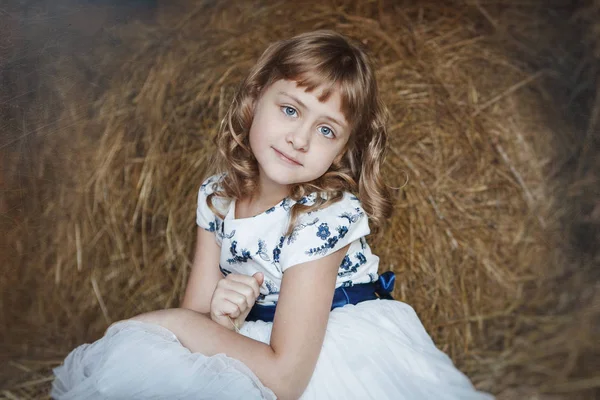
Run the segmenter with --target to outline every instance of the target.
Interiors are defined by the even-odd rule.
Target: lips
[[[280,151],[273,147],[273,149],[279,157],[291,164],[299,166],[302,166],[302,164],[296,159]]]

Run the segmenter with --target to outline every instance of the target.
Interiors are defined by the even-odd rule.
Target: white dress
[[[411,306],[401,302],[377,299],[336,308],[331,312],[322,349],[313,375],[301,399],[493,399],[490,395],[475,390],[466,376],[457,370],[448,356],[436,348]],[[110,327],[104,337],[91,344],[85,344],[72,351],[61,366],[53,370],[56,376],[51,394],[56,399],[272,399],[274,395],[244,364],[223,354],[210,357],[191,352],[180,344],[174,334],[159,326],[138,321],[124,321]],[[277,303],[282,276],[286,269],[298,264],[317,259],[349,244],[348,252],[340,265],[336,287],[345,287],[376,281],[379,258],[372,254],[364,236],[369,234],[368,220],[357,198],[346,193],[342,200],[324,209],[302,215],[291,235],[284,236],[293,200],[285,199],[276,206],[254,217],[241,219],[234,219],[235,204],[215,197],[213,205],[226,216],[222,219],[215,215],[206,204],[206,198],[218,185],[219,177],[213,176],[201,185],[198,200],[197,225],[215,234],[215,239],[221,247],[220,268],[224,275],[233,272],[251,275],[259,271],[264,273],[265,278],[257,304],[273,305]],[[272,322],[247,321],[241,329],[241,334],[269,344]],[[315,201],[316,194],[299,200],[305,205]]]

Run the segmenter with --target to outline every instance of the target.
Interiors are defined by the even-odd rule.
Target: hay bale
[[[54,68],[70,81],[56,79],[49,95],[61,111],[38,119],[41,132],[38,163],[40,179],[30,189],[36,211],[25,217],[13,239],[15,251],[11,263],[28,267],[1,280],[5,320],[12,328],[8,342],[23,354],[64,354],[75,345],[98,338],[109,323],[146,311],[178,305],[187,278],[193,244],[195,199],[212,147],[211,139],[239,81],[269,42],[308,30],[328,27],[359,39],[369,47],[377,63],[381,92],[391,112],[390,155],[384,168],[391,184],[398,189],[396,212],[385,234],[373,242],[374,251],[381,256],[382,270],[392,269],[397,275],[396,298],[414,306],[434,340],[481,389],[499,393],[514,385],[579,394],[597,386],[597,376],[583,369],[581,354],[595,348],[592,324],[599,311],[586,307],[579,314],[570,315],[575,296],[570,294],[589,286],[576,272],[565,290],[560,279],[570,274],[568,252],[561,242],[561,183],[553,180],[552,165],[565,159],[567,152],[559,139],[570,128],[559,119],[548,122],[554,106],[542,84],[554,78],[552,69],[531,70],[529,65],[508,55],[491,26],[499,23],[489,9],[461,2],[407,1],[402,4],[345,0],[335,4],[307,1],[301,9],[263,2],[181,3],[159,17],[159,25],[134,24],[108,32],[105,44],[76,64],[65,59]],[[573,326],[574,318],[589,325]],[[26,232],[37,225],[34,236]]]
[[[600,241],[600,184],[600,162],[597,156],[597,151],[600,146],[600,0],[581,0],[577,11],[574,15],[574,21],[582,31],[584,51],[577,77],[579,89],[573,96],[585,111],[584,115],[590,116],[582,121],[584,127],[579,143],[577,158],[577,167],[573,177],[571,197],[576,199],[580,206],[573,209],[570,216],[575,223],[576,236],[580,239],[578,249],[594,259],[600,265],[600,252],[597,245]]]

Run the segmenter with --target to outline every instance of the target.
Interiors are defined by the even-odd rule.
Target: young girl
[[[380,170],[386,144],[385,111],[380,102],[372,64],[361,48],[342,35],[329,31],[316,31],[277,42],[266,50],[241,86],[218,135],[214,173],[200,186],[197,213],[198,234],[194,261],[182,308],[152,312],[113,324],[99,341],[76,348],[56,371],[52,394],[56,399],[108,398],[243,399],[488,399],[492,397],[477,391],[446,355],[436,348],[411,306],[391,299],[394,274],[377,275],[379,258],[372,253],[365,239],[371,227],[380,228],[393,207]]]

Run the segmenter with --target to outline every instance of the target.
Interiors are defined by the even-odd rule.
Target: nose
[[[288,133],[286,139],[288,143],[290,143],[295,150],[305,152],[307,151],[309,147],[311,134],[310,130],[310,126],[307,124],[298,124],[291,129]]]

